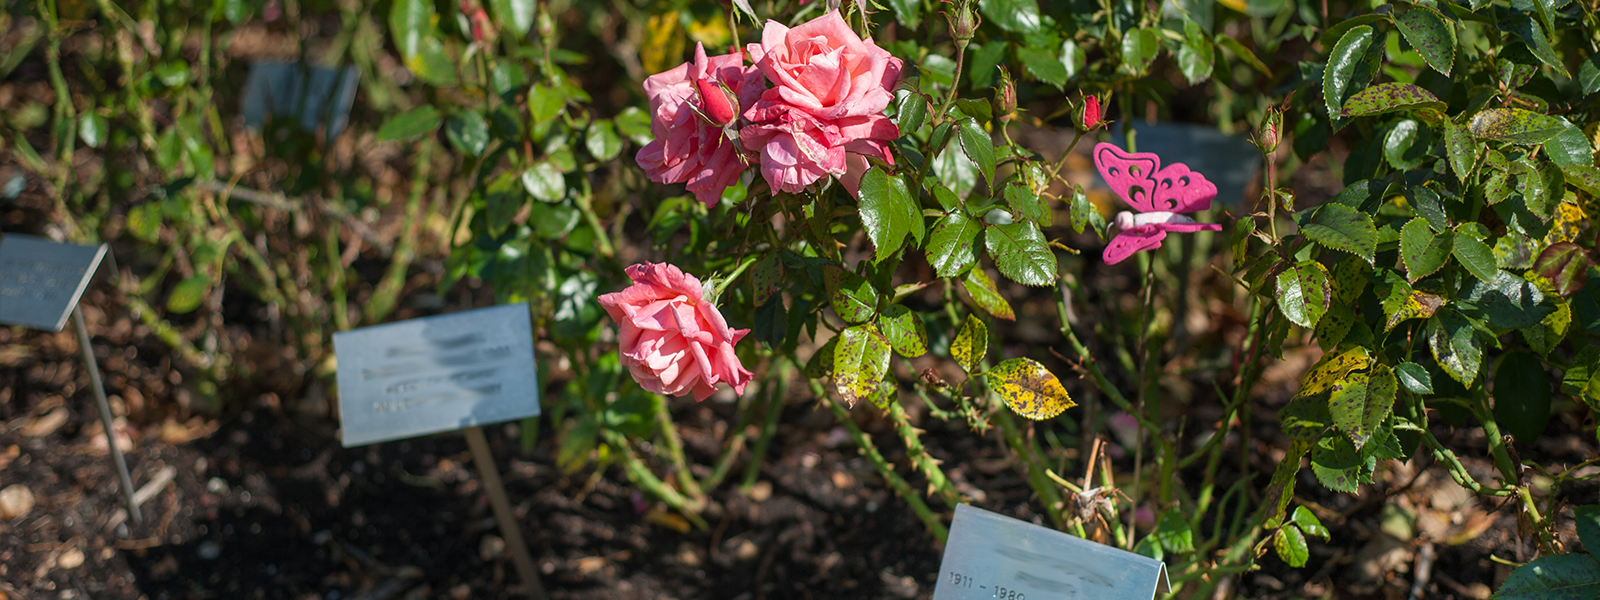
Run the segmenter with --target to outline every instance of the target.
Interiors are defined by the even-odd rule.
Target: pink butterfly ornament
[[[1113,219],[1119,231],[1105,248],[1103,258],[1107,264],[1115,264],[1140,251],[1158,248],[1168,232],[1221,231],[1221,224],[1200,223],[1181,213],[1193,213],[1207,210],[1217,194],[1217,187],[1200,173],[1192,170],[1182,163],[1175,163],[1162,168],[1159,157],[1153,153],[1127,153],[1111,143],[1099,143],[1093,150],[1094,163],[1105,182],[1122,200],[1138,212],[1121,211]]]

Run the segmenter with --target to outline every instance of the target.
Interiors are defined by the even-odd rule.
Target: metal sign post
[[[142,515],[134,496],[134,488],[124,455],[115,440],[114,420],[104,388],[89,334],[78,303],[100,264],[109,254],[108,245],[88,246],[56,243],[47,239],[19,234],[6,234],[0,241],[0,324],[17,325],[54,332],[62,331],[69,312],[73,319],[84,361],[97,402],[108,446],[130,516],[135,525],[142,524]]]
[[[525,302],[364,328],[334,334],[342,444],[348,447],[462,429],[518,574],[532,599],[547,598],[480,426],[540,415],[529,307]]]

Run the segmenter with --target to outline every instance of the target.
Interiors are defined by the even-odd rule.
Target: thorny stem
[[[760,469],[777,429],[787,392],[789,381],[793,377],[794,363],[785,358],[778,358],[777,365],[776,385],[769,385],[764,424],[760,434],[755,443],[741,483],[741,491],[747,493],[751,490],[760,474]]]
[[[656,423],[662,435],[672,467],[676,471],[680,486],[686,495],[699,505],[703,505],[705,501],[704,495],[689,468],[680,438],[674,425],[665,396],[658,394],[652,394]]]
[[[840,404],[831,398],[820,382],[811,378],[808,382],[814,396],[821,402],[829,407],[839,422],[843,424],[860,452],[877,470],[891,488],[910,505],[913,511],[942,545],[948,538],[948,529],[940,516],[931,511],[920,495],[900,476],[878,450],[870,438],[864,433]]]
[[[612,429],[603,429],[602,432],[608,443],[620,450],[624,459],[624,471],[630,482],[663,501],[670,507],[677,511],[701,530],[709,529],[709,525],[698,513],[703,506],[686,498],[676,490],[659,479],[654,474],[633,449],[626,437]]]
[[[1061,330],[1074,352],[1079,358],[1081,368],[1087,372],[1101,391],[1124,411],[1134,416],[1141,426],[1151,431],[1160,431],[1160,426],[1152,422],[1140,411],[1135,411],[1133,406],[1128,400],[1106,377],[1093,358],[1087,347],[1080,341],[1067,318],[1066,296],[1067,290],[1063,287],[1057,303],[1058,313],[1062,324]]]
[[[923,431],[913,426],[903,407],[896,401],[890,400],[888,410],[889,415],[906,446],[907,454],[914,468],[924,473],[929,482],[929,494],[936,490],[947,505],[953,507],[960,503],[961,499],[948,478],[939,466],[940,461],[931,456],[921,442],[920,435]]]

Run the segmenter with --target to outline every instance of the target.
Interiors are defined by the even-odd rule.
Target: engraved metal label
[[[0,323],[60,332],[108,250],[106,245],[86,246],[57,243],[44,238],[19,234],[7,234],[0,238]]]
[[[342,443],[348,447],[519,419],[540,415],[537,380],[528,304],[519,303],[375,326],[336,334],[333,339],[338,366],[337,377],[342,424]]]
[[[1149,600],[1170,590],[1164,562],[1090,541],[963,504],[957,506],[932,600],[1002,599],[1007,600],[1051,600],[1073,598],[1104,600]]]

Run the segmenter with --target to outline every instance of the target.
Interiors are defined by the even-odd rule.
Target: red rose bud
[[[725,87],[707,78],[695,79],[695,84],[700,97],[703,114],[714,124],[720,126],[728,125],[738,118],[740,111],[738,99],[732,92]]]
[[[1080,122],[1080,126],[1081,130],[1086,132],[1094,130],[1101,124],[1102,116],[1100,100],[1097,96],[1091,95],[1085,95]]]
[[[1016,111],[1017,104],[1015,84],[1005,67],[1000,66],[1000,85],[996,89],[994,105],[997,116],[1002,117],[1008,117]]]
[[[1275,151],[1281,140],[1282,118],[1283,113],[1276,109],[1271,109],[1267,113],[1262,123],[1256,145],[1266,154],[1270,154]]]

